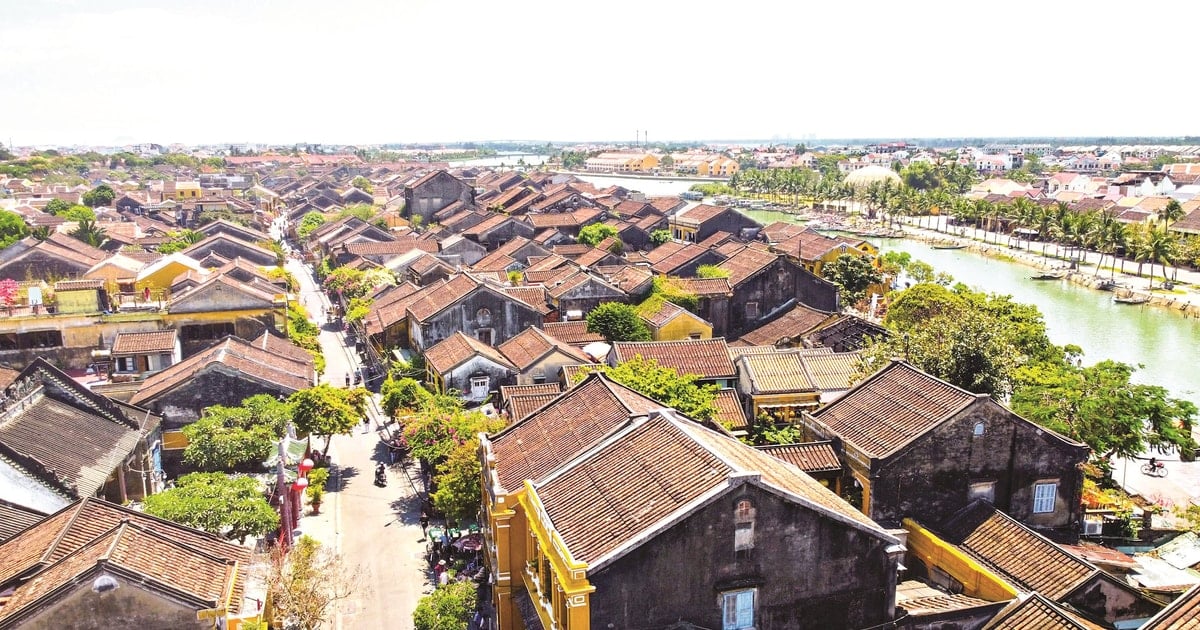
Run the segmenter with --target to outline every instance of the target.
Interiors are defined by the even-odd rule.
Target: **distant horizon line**
[[[401,148],[442,147],[464,147],[470,145],[520,144],[533,146],[549,144],[555,145],[602,144],[630,146],[673,144],[718,144],[737,145],[756,144],[760,145],[799,144],[809,145],[836,144],[848,145],[911,142],[918,145],[946,142],[961,144],[972,144],[994,142],[1049,143],[1126,144],[1133,141],[1141,143],[1160,141],[1165,144],[1200,143],[1200,135],[1131,135],[1119,136],[1101,135],[1079,136],[909,136],[731,138],[671,139],[640,142],[624,140],[573,139],[569,140],[527,139],[433,141],[351,143],[335,142],[275,142],[241,141],[203,142],[193,143],[175,142],[132,141],[105,143],[61,143],[5,144],[11,149],[50,147],[88,148],[93,147],[120,147],[143,144],[163,146],[180,145],[191,147],[219,147],[241,145],[253,145],[273,147],[320,146],[383,149],[388,146]]]

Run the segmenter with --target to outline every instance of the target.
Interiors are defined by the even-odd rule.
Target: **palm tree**
[[[1116,222],[1115,215],[1110,212],[1097,213],[1095,220],[1086,236],[1090,248],[1095,248],[1099,254],[1099,258],[1097,262],[1094,277],[1099,275],[1105,255],[1115,253],[1115,248],[1109,238],[1112,226]]]
[[[1170,224],[1183,218],[1186,214],[1178,200],[1172,198],[1166,204],[1160,213],[1160,217],[1163,222],[1163,228],[1166,229]]]
[[[78,222],[78,225],[69,235],[87,244],[98,248],[102,246],[108,239],[106,232],[103,228],[97,226],[94,221],[88,219],[84,219]]]
[[[40,241],[45,241],[51,236],[51,229],[47,226],[39,226],[34,228],[30,232],[30,236],[31,236]]]
[[[1129,233],[1126,224],[1114,220],[1111,224],[1106,239],[1112,249],[1112,254],[1115,259],[1118,248],[1128,253],[1128,245]],[[1126,259],[1123,255],[1120,260],[1120,271],[1124,274],[1124,264]],[[1116,267],[1114,267],[1111,277],[1115,278]]]
[[[972,213],[973,227],[973,238],[977,238],[980,225],[985,218],[993,212],[993,204],[983,199],[978,199],[974,201],[974,212]],[[985,233],[985,243],[986,241],[986,231]]]
[[[1055,213],[1050,207],[1039,207],[1035,219],[1036,231],[1043,245],[1042,250],[1043,258],[1047,257],[1047,247],[1050,240],[1054,222]]]
[[[1171,263],[1175,249],[1175,241],[1165,228],[1160,229],[1154,225],[1149,228],[1146,250],[1151,264],[1150,275],[1150,289],[1153,290],[1154,276],[1154,263],[1159,263],[1162,267],[1165,283],[1166,273],[1166,266]]]

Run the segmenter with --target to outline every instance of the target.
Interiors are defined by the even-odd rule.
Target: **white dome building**
[[[844,182],[856,188],[864,188],[874,183],[887,181],[894,184],[898,185],[902,182],[900,176],[892,169],[877,165],[868,165],[849,174],[845,177]]]

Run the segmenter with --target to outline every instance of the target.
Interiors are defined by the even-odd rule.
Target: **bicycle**
[[[1162,462],[1153,463],[1147,462],[1140,467],[1141,472],[1149,476],[1163,478],[1167,477],[1167,469]]]

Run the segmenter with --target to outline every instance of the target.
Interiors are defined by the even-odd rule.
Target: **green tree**
[[[356,176],[351,182],[351,186],[359,189],[369,194],[373,192],[373,184],[365,176]]]
[[[297,228],[297,233],[301,239],[306,238],[315,230],[326,222],[325,218],[322,214],[315,212],[309,212],[302,217]]]
[[[323,450],[327,453],[332,435],[349,434],[359,422],[364,410],[358,407],[358,402],[361,392],[333,387],[328,384],[321,384],[293,393],[289,398],[293,411],[293,421],[298,431],[302,433],[325,437],[326,444]]]
[[[82,199],[84,205],[94,208],[97,207],[110,207],[116,196],[112,188],[106,184],[101,184],[92,190],[83,194]]]
[[[106,231],[102,228],[96,225],[94,221],[84,219],[80,221],[75,229],[68,234],[74,238],[94,247],[101,247],[108,239]]]
[[[29,229],[24,220],[21,216],[15,213],[3,210],[0,210],[0,249],[5,248],[22,239],[29,235]]]
[[[382,410],[388,415],[394,418],[403,410],[419,410],[433,396],[420,382],[412,378],[404,378],[394,379],[390,374],[381,387]]]
[[[651,231],[650,238],[651,243],[657,246],[672,240],[671,232],[667,229],[659,229]]]
[[[1159,386],[1130,383],[1135,367],[1114,361],[1103,361],[1088,367],[1075,366],[1066,361],[1057,363],[1046,362],[1018,368],[1015,372],[1016,385],[1012,398],[1013,411],[1038,423],[1089,445],[1097,456],[1106,460],[1109,456],[1136,457],[1151,447],[1163,451],[1177,447],[1186,460],[1192,458],[1196,445],[1191,435],[1198,408],[1190,402],[1169,397],[1166,390]]]
[[[610,343],[617,341],[649,341],[651,337],[650,330],[640,318],[635,307],[617,302],[607,302],[600,305],[587,314],[587,331],[601,335]]]
[[[145,498],[145,513],[243,542],[247,536],[261,536],[279,527],[279,516],[266,500],[256,480],[246,476],[231,476],[217,472],[187,474],[179,478],[173,487]]]
[[[867,257],[842,254],[835,261],[825,264],[822,268],[822,276],[831,282],[838,286],[846,304],[851,305],[856,304],[865,298],[867,290],[873,285],[881,284],[883,280],[882,272]]]
[[[95,213],[91,208],[81,205],[74,205],[57,215],[68,221],[80,222],[81,221],[95,221]]]
[[[680,374],[672,368],[661,366],[654,360],[636,356],[614,367],[604,365],[588,368],[579,375],[580,380],[589,371],[602,371],[614,380],[652,399],[675,409],[694,420],[708,420],[713,418],[718,411],[715,402],[718,389],[716,385],[698,384],[698,374]]]
[[[927,161],[913,161],[899,173],[904,185],[912,189],[924,191],[941,187],[943,183],[941,176],[933,164]]]
[[[44,206],[43,210],[45,213],[57,216],[58,215],[72,207],[72,204],[62,199],[57,198],[53,198]]]
[[[577,239],[579,243],[585,244],[593,247],[606,238],[614,238],[618,235],[615,227],[602,223],[594,223],[586,226],[581,229]]]
[[[206,471],[231,471],[248,468],[252,470],[269,456],[291,417],[292,410],[289,404],[268,395],[260,394],[245,399],[240,406],[230,407],[217,405],[206,408],[203,417],[185,427],[183,431],[189,442],[182,455],[186,463]]]
[[[455,581],[437,588],[430,594],[420,599],[413,614],[414,630],[467,630],[477,603],[477,589],[473,583]]]
[[[479,513],[482,497],[481,480],[482,470],[477,453],[478,439],[470,439],[454,448],[442,463],[436,466],[436,489],[431,495],[434,506],[449,519],[460,521],[475,518]]]

